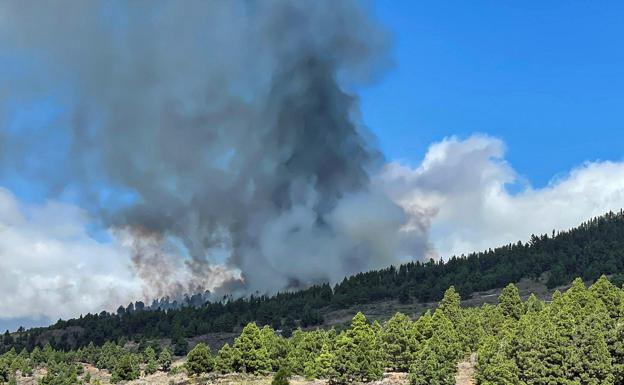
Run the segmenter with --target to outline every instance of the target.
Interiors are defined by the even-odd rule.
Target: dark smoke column
[[[303,59],[293,69],[277,77],[270,91],[266,111],[268,117],[265,121],[269,124],[267,143],[272,146],[265,149],[273,154],[278,154],[278,168],[274,171],[276,185],[274,186],[273,201],[277,209],[290,209],[298,198],[291,194],[297,183],[302,181],[319,193],[319,202],[315,208],[322,223],[322,215],[332,210],[338,200],[348,193],[368,188],[369,180],[368,171],[374,166],[373,161],[381,159],[381,155],[369,147],[355,125],[350,119],[349,114],[355,109],[354,98],[342,91],[336,82],[330,66],[317,58],[312,57]]]
[[[240,271],[243,281],[235,286],[244,291],[270,291],[341,279],[346,274],[382,266],[422,253],[426,244],[411,241],[407,214],[371,183],[371,176],[384,161],[358,120],[357,98],[345,89],[366,82],[387,63],[387,36],[357,0],[286,1],[90,1],[68,0],[31,5],[11,1],[0,4],[0,41],[15,55],[29,54],[41,63],[35,81],[16,84],[21,96],[70,89],[62,98],[64,119],[49,130],[71,144],[60,167],[68,173],[42,172],[36,176],[51,186],[68,185],[81,192],[87,206],[132,249],[135,272],[146,282],[146,295],[161,295],[219,287],[228,290]],[[7,148],[18,148],[12,158],[29,154],[29,141],[15,133],[2,136]],[[103,201],[101,190],[113,191]]]

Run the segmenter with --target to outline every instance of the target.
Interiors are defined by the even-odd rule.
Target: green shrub
[[[188,353],[187,357],[187,361],[185,365],[189,376],[195,376],[210,372],[214,369],[214,361],[211,355],[209,347],[203,343],[199,343]]]
[[[113,383],[117,383],[120,381],[124,381],[133,380],[139,378],[140,374],[139,359],[136,355],[125,353],[118,359],[112,372],[111,381]]]
[[[171,368],[172,362],[172,356],[171,352],[169,348],[164,348],[161,352],[159,357],[158,360],[158,365],[159,363],[161,369],[165,372],[169,372]]]
[[[287,366],[282,366],[277,372],[274,376],[272,380],[271,385],[289,385],[289,382],[290,372]]]

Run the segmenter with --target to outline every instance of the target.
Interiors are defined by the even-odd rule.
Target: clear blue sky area
[[[401,159],[414,165],[421,159],[429,144],[450,135],[466,136],[478,132],[502,138],[509,145],[507,158],[515,169],[535,186],[545,185],[552,177],[565,172],[587,160],[621,160],[624,154],[624,1],[392,1],[378,0],[372,4],[377,15],[394,35],[394,66],[375,85],[364,90],[361,103],[365,121],[379,139],[381,147],[388,159]]]

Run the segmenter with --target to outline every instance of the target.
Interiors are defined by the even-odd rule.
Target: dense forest
[[[174,309],[147,310],[141,303],[120,307],[116,313],[88,314],[75,319],[59,322],[47,328],[37,328],[13,334],[6,333],[0,341],[0,353],[14,348],[18,351],[25,348],[29,351],[48,343],[57,350],[68,350],[86,346],[90,343],[100,346],[109,341],[118,341],[121,337],[137,341],[159,338],[173,338],[175,354],[186,354],[187,338],[213,332],[232,332],[251,322],[281,330],[287,336],[296,328],[323,324],[323,311],[381,300],[396,299],[404,303],[413,301],[428,302],[440,300],[447,287],[454,286],[465,299],[473,292],[503,287],[510,282],[518,282],[522,277],[537,278],[549,271],[548,287],[554,287],[568,283],[577,276],[586,281],[593,281],[601,275],[624,272],[624,213],[609,213],[588,221],[569,231],[533,236],[527,244],[521,242],[465,256],[455,256],[446,261],[412,262],[395,267],[362,273],[346,278],[333,288],[328,284],[317,285],[301,291],[279,293],[273,296],[259,295],[236,299],[225,298],[221,301],[206,303],[200,306],[184,306]],[[53,338],[44,340],[40,336],[58,329],[67,331]],[[613,277],[621,285],[619,274]],[[188,303],[197,302],[197,297]]]
[[[272,384],[287,385],[289,376],[296,374],[311,379],[327,379],[331,385],[380,380],[386,371],[408,372],[410,385],[454,385],[458,361],[476,353],[477,361],[475,377],[478,385],[574,384],[581,385],[614,385],[624,383],[624,291],[618,288],[603,276],[588,289],[580,278],[564,293],[555,291],[550,302],[544,303],[532,295],[524,303],[513,283],[503,289],[497,305],[486,304],[479,308],[461,308],[459,295],[453,287],[449,288],[435,310],[412,320],[406,315],[397,313],[382,325],[377,322],[370,323],[362,313],[357,314],[348,328],[342,331],[317,329],[309,331],[298,329],[287,339],[268,326],[260,328],[253,322],[247,324],[232,345],[226,344],[217,352],[211,352],[207,345],[199,343],[189,352],[183,365],[172,366],[172,352],[158,344],[129,347],[124,343],[107,342],[101,348],[91,343],[85,347],[67,352],[55,350],[49,345],[19,352],[14,349],[0,356],[0,382],[16,382],[16,377],[31,376],[36,368],[47,367],[47,373],[39,378],[39,385],[79,384],[92,382],[91,373],[86,372],[83,365],[88,364],[109,372],[112,383],[135,379],[158,372],[184,372],[190,377],[238,372],[257,376],[275,373]]]

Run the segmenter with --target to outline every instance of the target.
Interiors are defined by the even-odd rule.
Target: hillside
[[[465,256],[455,256],[446,261],[413,262],[380,270],[362,273],[346,278],[332,289],[327,283],[296,292],[281,293],[271,296],[256,296],[172,310],[138,311],[134,308],[122,309],[116,314],[103,312],[57,323],[47,328],[39,328],[4,336],[0,352],[12,348],[29,350],[48,343],[53,347],[64,350],[88,345],[91,341],[97,345],[122,338],[138,341],[149,339],[171,339],[177,354],[185,354],[188,340],[198,336],[223,335],[222,341],[227,340],[245,324],[253,320],[261,325],[269,325],[287,335],[298,326],[303,328],[325,324],[334,325],[344,323],[357,311],[368,308],[381,309],[383,319],[399,309],[416,316],[440,299],[447,287],[454,286],[467,301],[477,291],[474,302],[487,301],[488,294],[494,301],[496,290],[511,282],[536,282],[544,297],[548,292],[542,285],[549,289],[569,283],[576,275],[590,283],[602,274],[613,275],[612,280],[619,286],[622,278],[617,274],[624,271],[624,213],[612,213],[590,220],[571,230],[549,235],[534,236],[526,243],[520,242]]]
[[[51,385],[124,383],[129,384],[252,384],[341,385],[369,383],[373,385],[409,385],[538,384],[591,384],[612,385],[621,384],[624,377],[624,359],[622,339],[624,335],[624,289],[619,289],[603,276],[589,287],[578,277],[565,292],[555,291],[548,301],[541,301],[534,294],[523,300],[517,287],[510,283],[500,293],[496,304],[462,308],[460,295],[451,286],[434,309],[413,319],[399,311],[383,323],[372,321],[359,311],[344,330],[329,329],[297,330],[288,339],[268,326],[260,328],[253,322],[247,324],[231,344],[227,344],[217,351],[200,342],[182,359],[173,358],[169,347],[153,341],[148,345],[108,342],[101,347],[93,345],[67,352],[55,350],[49,345],[42,349],[11,351],[0,355],[0,382],[24,385],[28,384]]]

